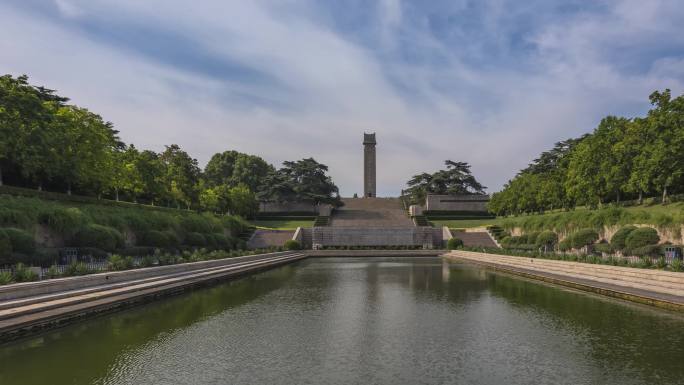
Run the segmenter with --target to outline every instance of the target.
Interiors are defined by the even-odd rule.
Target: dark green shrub
[[[542,232],[537,235],[535,241],[535,245],[540,248],[543,247],[548,250],[552,250],[554,246],[558,243],[558,237],[556,233],[552,231],[547,230]]]
[[[677,272],[679,272],[684,271],[684,264],[681,259],[674,259],[670,267],[671,270]]]
[[[115,254],[109,257],[108,261],[109,269],[112,270],[118,271],[130,269],[134,266],[132,257],[130,256],[125,257]]]
[[[51,265],[47,272],[46,273],[47,278],[56,278],[60,276],[60,272],[58,270],[56,265]]]
[[[86,264],[82,262],[72,262],[66,269],[64,273],[65,276],[77,276],[89,274],[93,272],[92,270],[88,268]]]
[[[657,245],[648,245],[640,247],[633,249],[627,249],[628,253],[635,256],[646,257],[644,256],[655,257],[661,255],[661,248]]]
[[[186,234],[184,245],[185,244],[191,246],[199,246],[197,247],[205,246],[207,245],[207,241],[204,235],[200,233],[196,232],[190,232]]]
[[[44,266],[48,266],[57,263],[60,258],[59,248],[37,248],[33,255],[30,258],[31,262],[37,265]]]
[[[663,258],[662,256],[658,258],[656,264],[656,268],[660,269],[664,269],[667,265],[667,264],[664,257]]]
[[[213,246],[214,247],[218,249],[227,250],[231,248],[232,243],[230,239],[226,236],[223,234],[218,233],[214,233],[212,234],[208,234],[204,236],[208,239],[207,240],[209,244],[209,238],[213,239],[212,240]]]
[[[6,208],[0,208],[0,227],[9,227],[30,228],[33,223],[32,219],[25,213],[19,210],[12,209]]]
[[[299,242],[295,240],[287,240],[284,244],[283,246],[285,250],[300,250],[301,248],[301,246]]]
[[[26,231],[20,229],[12,228],[5,228],[4,230],[5,234],[9,237],[11,244],[12,250],[15,252],[30,255],[35,251],[35,244],[34,237]]]
[[[4,230],[0,228],[0,264],[2,264],[5,259],[10,257],[12,253],[12,245],[11,240]]]
[[[134,247],[130,247],[119,250],[118,254],[125,256],[133,256],[133,257],[153,255],[155,252],[155,248],[146,246],[136,246]]]
[[[541,232],[532,232],[526,234],[526,238],[524,244],[536,244],[536,241],[538,237]]]
[[[110,227],[94,224],[90,224],[83,228],[75,235],[72,243],[76,246],[83,247],[90,247],[97,248],[108,251],[113,251],[124,245],[124,239],[121,233],[115,229]]]
[[[169,231],[164,231],[164,234],[167,240],[167,243],[169,248],[174,247],[181,245],[181,240],[177,233],[171,230],[167,230]]]
[[[558,243],[558,247],[560,251],[570,251],[568,250],[572,249],[572,238],[569,236],[567,237]]]
[[[628,235],[625,243],[627,249],[634,250],[645,246],[658,244],[657,243],[661,240],[656,230],[652,228],[648,227],[638,228],[634,230]]]
[[[599,243],[594,245],[594,250],[598,252],[609,254],[613,253],[614,252],[612,247],[611,244],[607,243]]]
[[[629,235],[632,231],[636,230],[638,228],[635,226],[629,225],[621,228],[612,236],[610,242],[613,248],[617,251],[623,251],[626,247],[626,240]]]
[[[28,282],[35,281],[39,278],[36,273],[28,267],[26,267],[23,263],[19,263],[15,266],[14,273],[14,280],[17,282]]]
[[[582,229],[571,235],[571,244],[573,248],[578,249],[594,243],[598,240],[599,236],[597,232],[593,229],[588,228]]]
[[[182,218],[180,223],[183,230],[189,233],[212,233],[212,224],[204,218],[200,216],[196,215],[187,215]]]
[[[162,248],[171,246],[170,235],[166,232],[159,231],[155,230],[151,230],[146,232],[139,234],[136,242],[138,246],[161,247]]]
[[[457,238],[452,238],[447,241],[447,249],[449,250],[453,250],[461,248],[463,246],[463,242],[461,239]]]

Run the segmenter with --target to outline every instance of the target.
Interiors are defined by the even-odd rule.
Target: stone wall
[[[490,196],[486,195],[428,195],[426,199],[425,210],[430,211],[463,211],[484,212],[488,211],[486,206]]]

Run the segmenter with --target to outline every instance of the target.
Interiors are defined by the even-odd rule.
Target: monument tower
[[[376,144],[375,133],[369,134],[364,133],[364,139],[363,143],[364,147],[364,197],[376,197],[376,152],[375,148]]]

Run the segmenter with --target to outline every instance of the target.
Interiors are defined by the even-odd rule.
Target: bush
[[[650,245],[655,245],[660,241],[660,237],[655,229],[648,227],[638,228],[632,231],[627,237],[625,245],[627,249],[633,250],[640,248]]]
[[[86,219],[82,212],[77,208],[51,207],[40,211],[37,218],[38,222],[43,225],[58,233],[70,236],[73,235],[74,230],[81,228],[86,223]]]
[[[30,255],[35,251],[35,242],[33,236],[26,231],[14,228],[7,228],[3,230],[9,238],[11,243],[12,250],[15,252]]]
[[[598,240],[599,236],[596,230],[588,228],[582,229],[578,231],[571,236],[571,244],[573,248],[578,249],[590,245],[594,243]]]
[[[205,236],[204,235],[197,232],[191,232],[187,234],[186,235],[184,244],[191,246],[196,246],[200,247],[208,245],[207,244],[207,240]]]
[[[212,224],[202,217],[197,215],[186,215],[181,220],[181,226],[186,232],[191,233],[212,233]]]
[[[44,266],[48,266],[58,262],[60,258],[59,248],[37,248],[34,254],[29,258],[31,262],[37,265]]]
[[[613,249],[612,245],[608,243],[599,243],[595,245],[594,246],[594,250],[595,250],[602,253],[608,254],[612,254],[614,250]]]
[[[450,250],[454,250],[463,247],[463,242],[461,239],[457,238],[452,238],[447,241],[447,249]]]
[[[299,242],[295,240],[287,240],[284,244],[283,246],[285,250],[300,250],[301,248],[301,246]]]
[[[679,272],[684,271],[684,264],[683,264],[681,259],[674,259],[670,267],[671,270],[677,272]]]
[[[5,227],[12,227],[27,228],[31,227],[32,223],[32,219],[28,215],[23,212],[19,210],[6,208],[0,208],[0,226]]]
[[[115,254],[109,257],[108,261],[109,269],[117,271],[130,269],[133,268],[133,260],[131,256],[123,257],[119,255]]]
[[[623,251],[626,247],[626,240],[629,235],[632,231],[636,230],[638,228],[635,226],[629,225],[621,228],[612,236],[610,242],[613,248],[618,251]]]
[[[77,276],[89,274],[93,272],[92,270],[88,268],[86,264],[82,262],[72,262],[67,268],[64,273],[65,276]]]
[[[232,244],[231,240],[223,234],[217,233],[212,234],[208,234],[204,236],[207,238],[207,243],[217,249],[226,250],[230,249]]]
[[[140,234],[137,238],[137,245],[139,246],[158,247],[163,248],[167,247],[176,246],[178,242],[175,242],[175,235],[173,236],[168,232],[161,231],[155,230],[151,230]]]
[[[123,237],[119,231],[113,228],[95,224],[90,224],[79,231],[75,236],[73,242],[75,246],[84,247],[90,247],[97,248],[108,251],[113,251],[122,246],[124,242]]]
[[[627,249],[628,253],[633,255],[643,257],[653,257],[661,255],[661,248],[657,245],[648,245],[640,247],[633,249]]]
[[[569,250],[572,249],[572,240],[570,236],[567,237],[558,243],[558,246],[559,250],[564,252]]]
[[[552,231],[547,230],[542,232],[538,234],[534,242],[537,247],[544,247],[548,249],[552,249],[556,245],[558,241],[558,237],[556,233]]]
[[[29,282],[37,280],[38,278],[37,274],[34,271],[27,267],[23,263],[19,263],[15,266],[14,275],[14,280],[17,282]]]
[[[118,254],[125,256],[133,256],[133,257],[153,255],[155,251],[155,247],[139,246],[130,247],[119,250]]]
[[[11,273],[9,272],[0,272],[0,285],[5,285],[9,284],[13,282],[13,277]]]
[[[4,261],[11,256],[12,252],[12,245],[11,240],[4,230],[0,228],[0,264],[3,264],[3,260]]]

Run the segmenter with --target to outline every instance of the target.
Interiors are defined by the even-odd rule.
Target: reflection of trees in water
[[[281,287],[296,274],[296,264],[289,264],[279,268],[207,288],[198,288],[179,295],[158,300],[114,314],[90,320],[52,331],[43,335],[0,348],[0,361],[3,367],[0,371],[0,384],[11,383],[10,379],[22,378],[22,382],[35,384],[90,382],[94,376],[104,375],[117,356],[146,344],[167,333],[186,328],[199,321],[254,300]],[[36,363],[40,363],[40,370],[35,370]]]
[[[684,367],[682,360],[684,353],[684,316],[612,300],[523,279],[495,273],[487,273],[489,289],[493,296],[505,299],[507,303],[525,312],[532,313],[534,318],[543,320],[549,329],[570,329],[575,334],[582,337],[591,353],[591,358],[606,365],[617,366],[619,370],[635,370],[646,377],[672,381],[684,378]]]

